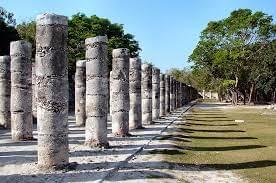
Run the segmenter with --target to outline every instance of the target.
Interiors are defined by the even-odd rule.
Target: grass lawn
[[[165,159],[171,162],[196,165],[200,165],[203,171],[212,168],[219,170],[230,170],[240,175],[250,182],[266,183],[276,182],[276,112],[266,109],[258,109],[253,107],[249,107],[237,106],[239,107],[226,109],[218,108],[203,108],[195,107],[191,109],[192,113],[184,117],[187,122],[182,125],[178,125],[178,131],[170,135],[175,139],[179,139],[174,141],[177,146],[188,148],[182,153],[164,153]],[[244,120],[244,123],[238,123],[233,120]],[[188,138],[192,142],[187,142]],[[209,103],[208,105],[214,105]]]

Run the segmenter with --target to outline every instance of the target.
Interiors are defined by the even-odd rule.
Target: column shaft
[[[152,71],[152,118],[153,120],[159,118],[160,114],[160,70],[158,68],[154,68],[153,66]]]
[[[85,126],[86,116],[86,61],[84,60],[78,60],[76,63],[75,83],[75,107],[76,125],[79,126]]]
[[[11,121],[10,104],[10,100],[11,84],[11,80],[10,65],[10,61],[11,61],[9,56],[0,56],[0,127],[7,128],[8,130],[11,126]]]
[[[129,126],[131,129],[135,129],[142,128],[142,121],[141,96],[141,60],[138,58],[130,58],[129,78],[129,89],[130,101],[129,120]]]
[[[37,96],[37,112],[38,134],[38,164],[41,169],[58,169],[63,168],[69,163],[68,132],[68,102],[69,98],[68,71],[67,48],[67,17],[53,14],[43,14],[37,16],[36,23],[36,74]]]
[[[12,140],[31,140],[33,137],[32,130],[33,132],[32,108],[32,71],[31,52],[32,48],[30,43],[26,41],[20,40],[22,41],[17,41],[11,42],[10,48],[11,62],[11,124]]]
[[[85,40],[86,54],[86,113],[85,136],[85,144],[91,147],[108,147],[109,145],[107,137],[107,128],[108,94],[108,68],[107,64],[108,60],[107,55],[108,57],[107,36],[96,36],[98,37],[88,38]]]
[[[165,77],[165,112],[168,113],[170,112],[170,76],[166,74]]]
[[[149,64],[142,64],[142,79],[141,83],[142,101],[142,123],[145,124],[152,124],[152,66]]]
[[[118,49],[114,49],[112,53],[113,60],[112,61],[112,133],[116,136],[128,136],[129,134],[129,104],[130,106],[129,97],[129,50],[125,48],[122,48]]]
[[[165,76],[164,74],[160,74],[160,116],[165,116],[166,112],[165,109],[166,111],[165,106],[166,106],[165,103],[165,91],[166,93],[165,86]]]

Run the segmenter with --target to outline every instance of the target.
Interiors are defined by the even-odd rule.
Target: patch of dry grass
[[[169,138],[178,146],[189,149],[184,151],[185,154],[174,153],[168,154],[169,153],[164,154],[165,159],[171,162],[180,163],[184,165],[199,165],[203,171],[211,168],[219,170],[230,170],[240,175],[251,182],[276,182],[276,112],[273,112],[266,109],[260,109],[247,107],[227,108],[221,109],[217,108],[203,109],[196,107],[194,107],[191,114],[185,116],[187,123],[177,126],[179,132],[170,134]],[[244,123],[234,123],[236,119],[246,120]]]

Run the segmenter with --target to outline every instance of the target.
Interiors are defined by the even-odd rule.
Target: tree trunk
[[[243,90],[243,97],[244,95],[243,102],[245,106],[246,104],[246,90]]]
[[[254,104],[255,100],[254,94],[255,92],[255,83],[252,83],[250,88],[250,92],[248,104],[251,104],[252,101]]]
[[[273,92],[272,104],[273,103],[275,103],[276,101],[276,87]]]
[[[232,103],[233,105],[237,105],[238,101],[238,89],[237,91],[239,79],[236,75],[235,80],[236,80],[234,89],[232,97]]]

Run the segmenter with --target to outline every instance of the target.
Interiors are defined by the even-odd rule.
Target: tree
[[[84,42],[86,38],[90,37],[107,35],[108,39],[108,49],[109,67],[111,70],[111,64],[112,56],[111,54],[113,49],[118,48],[129,48],[131,56],[138,56],[140,49],[139,45],[132,34],[124,33],[124,29],[122,24],[112,23],[107,19],[99,17],[95,15],[88,17],[84,14],[80,13],[76,13],[68,22],[68,48],[69,70],[69,79],[75,72],[75,61],[81,59],[85,59],[85,49]],[[28,23],[24,22],[16,27],[22,39],[26,39],[35,45],[35,23],[36,22],[32,21]]]
[[[252,65],[258,67],[258,62],[264,61],[259,59],[257,63],[251,61],[255,60],[256,54],[262,54],[265,50],[265,45],[269,43],[270,41],[275,39],[276,27],[273,23],[272,17],[262,12],[257,12],[253,13],[250,9],[240,9],[232,12],[229,17],[222,20],[209,22],[207,28],[204,29],[201,34],[199,43],[189,58],[190,61],[195,63],[195,68],[205,68],[211,73],[213,77],[218,79],[235,81],[233,88],[230,88],[233,97],[232,102],[237,105],[238,92],[240,91],[245,94],[247,90],[249,80],[253,78],[249,74],[252,70]]]
[[[35,53],[36,45],[35,47],[36,43],[35,41],[36,29],[36,25],[35,21],[30,21],[32,22],[24,22],[21,24],[17,25],[17,27],[16,28],[21,38],[21,39],[28,40],[32,45],[32,56],[34,60],[35,57]]]
[[[9,55],[10,49],[10,42],[13,41],[18,40],[19,38],[19,36],[15,28],[16,20],[12,17],[15,16],[11,13],[6,11],[4,8],[0,7],[0,46],[0,55]]]
[[[108,38],[108,66],[111,71],[112,55],[112,50],[116,48],[128,48],[130,51],[130,55],[134,57],[139,55],[140,48],[138,42],[135,40],[133,35],[124,32],[124,28],[122,24],[112,23],[107,19],[98,17],[95,15],[88,17],[85,14],[79,13],[72,16],[72,17],[68,22],[68,65],[69,69],[68,73],[69,81],[69,102],[71,107],[74,106],[74,78],[76,61],[78,60],[85,59],[85,47],[84,43],[86,38],[97,36],[102,36],[106,35]],[[35,45],[35,28],[36,26],[35,21],[32,21],[28,23],[25,22],[17,26],[17,29],[19,33],[21,38],[27,40]],[[35,46],[33,48],[33,58],[35,55]]]
[[[107,35],[108,39],[108,54],[109,62],[108,64],[111,71],[112,50],[116,48],[129,48],[131,56],[138,56],[140,50],[138,42],[135,40],[133,35],[124,33],[123,24],[112,23],[107,19],[98,17],[95,15],[88,17],[85,14],[79,13],[72,16],[72,20],[69,20],[68,36],[69,42],[68,41],[69,57],[69,61],[70,65],[69,70],[74,71],[75,69],[75,61],[79,59],[84,59],[85,57],[84,42],[86,38],[90,37]]]

